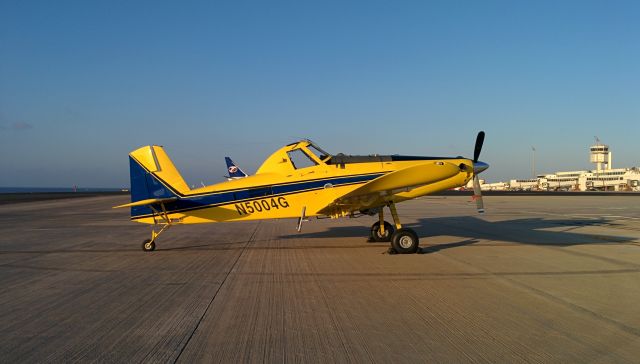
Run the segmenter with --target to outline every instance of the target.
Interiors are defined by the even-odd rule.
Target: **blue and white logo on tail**
[[[225,161],[227,166],[227,170],[229,174],[229,175],[224,177],[230,180],[242,178],[249,176],[241,170],[231,159],[230,157],[225,157]]]

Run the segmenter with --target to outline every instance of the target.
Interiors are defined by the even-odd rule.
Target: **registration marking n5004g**
[[[247,201],[243,203],[235,204],[235,206],[239,215],[245,215],[254,213],[259,212],[268,211],[272,209],[289,208],[289,204],[285,197],[280,197],[276,198],[264,199],[261,200]]]

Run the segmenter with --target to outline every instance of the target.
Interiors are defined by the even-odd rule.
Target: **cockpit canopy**
[[[408,156],[400,155],[346,155],[341,153],[333,155],[327,152],[310,140],[305,139],[285,146],[271,155],[262,165],[256,173],[269,173],[290,174],[297,170],[322,165],[342,165],[358,163],[391,162],[402,161],[454,159],[456,158],[444,157]]]
[[[308,139],[306,139],[288,145],[273,153],[262,165],[256,173],[290,173],[295,170],[299,169],[306,168],[328,163],[333,156]]]
[[[320,163],[326,163],[331,157],[331,155],[309,140],[305,140],[304,143],[296,143],[296,148],[293,149],[287,152],[290,161],[295,169],[305,168],[314,166]]]

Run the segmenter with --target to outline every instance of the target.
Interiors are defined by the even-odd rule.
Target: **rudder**
[[[179,197],[188,193],[190,189],[164,150],[161,146],[146,146],[129,153],[130,161],[131,199],[132,202],[153,198],[160,198]]]

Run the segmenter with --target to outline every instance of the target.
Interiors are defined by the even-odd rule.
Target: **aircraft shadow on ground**
[[[578,228],[591,226],[616,228],[617,224],[604,219],[555,219],[533,218],[498,221],[489,221],[473,216],[422,218],[416,222],[403,225],[416,231],[421,241],[421,253],[430,253],[453,248],[472,245],[484,240],[482,246],[501,245],[512,243],[559,247],[590,244],[619,244],[635,241],[638,237],[616,236],[601,234],[586,234],[573,231]],[[389,243],[365,243],[369,233],[369,226],[351,225],[346,225],[330,227],[324,230],[312,232],[304,232],[305,227],[310,228],[311,222],[303,224],[303,233],[296,233],[294,229],[276,238],[281,240],[306,239],[322,239],[361,238],[363,243],[353,242],[337,245],[325,242],[307,242],[293,245],[283,244],[278,246],[260,245],[250,247],[254,249],[278,250],[283,249],[317,249],[321,248],[352,249],[387,246]],[[161,244],[159,250],[173,251],[204,250],[243,250],[248,241],[229,241],[225,242],[204,240],[194,236],[193,243],[185,246],[177,244]],[[129,248],[96,249],[90,244],[66,249],[38,250],[0,251],[0,254],[85,253],[100,253],[111,254],[115,252],[130,252],[138,250],[137,246]],[[450,236],[455,237],[452,241],[433,245],[431,237]],[[252,243],[260,243],[264,241],[252,239]],[[562,229],[562,231],[551,231],[544,229]],[[370,219],[371,224],[376,220]]]
[[[580,233],[571,231],[581,227],[596,226],[615,228],[616,224],[604,219],[553,219],[533,218],[496,221],[488,221],[475,217],[463,216],[458,217],[424,218],[412,223],[403,225],[403,227],[414,229],[420,238],[423,252],[432,252],[444,249],[468,245],[477,243],[479,239],[491,241],[482,245],[490,245],[492,240],[495,244],[513,243],[534,245],[565,246],[592,244],[617,244],[635,241],[635,237]],[[321,231],[310,233],[303,233],[281,236],[282,239],[303,238],[324,238],[367,237],[368,233],[368,227],[356,226],[337,226]],[[438,236],[454,236],[465,240],[450,243],[430,245],[429,238]],[[563,231],[551,231],[544,229],[561,228]]]

